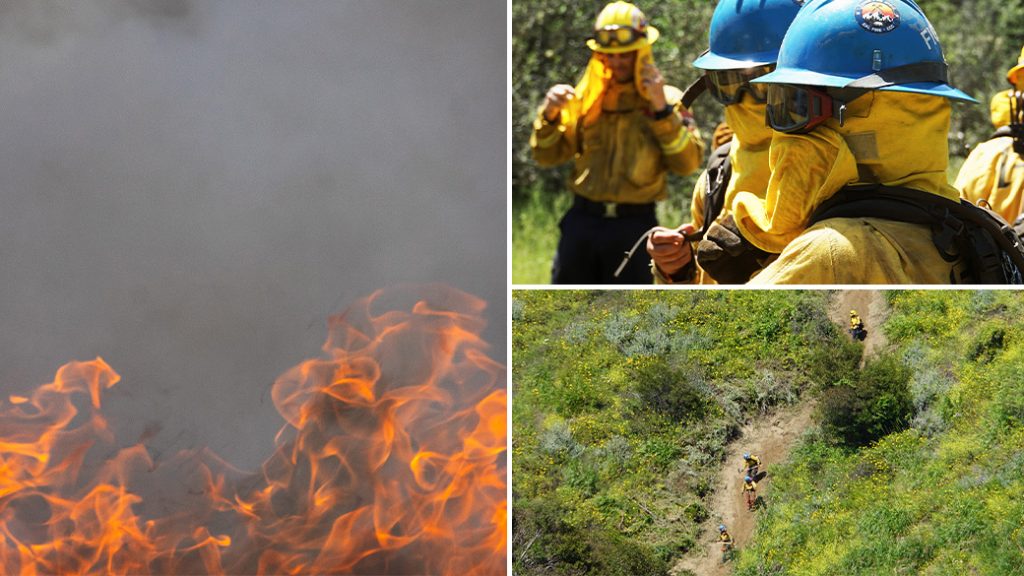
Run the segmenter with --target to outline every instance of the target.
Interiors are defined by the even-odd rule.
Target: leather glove
[[[741,235],[732,216],[728,215],[710,226],[703,239],[699,242],[697,250],[697,264],[719,284],[739,284],[746,283],[754,273],[760,270],[774,255],[757,248]]]

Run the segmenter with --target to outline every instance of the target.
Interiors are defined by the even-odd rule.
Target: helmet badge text
[[[855,9],[855,16],[861,28],[874,33],[886,33],[895,29],[899,24],[901,19],[899,13],[892,4],[881,0],[870,0],[859,4]]]

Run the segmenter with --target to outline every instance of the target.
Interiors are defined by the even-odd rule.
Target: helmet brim
[[[753,54],[742,60],[726,56],[713,53],[709,51],[701,55],[692,62],[693,66],[706,70],[741,70],[765,65],[774,63],[778,57],[776,51]]]
[[[630,45],[614,47],[606,47],[600,46],[592,37],[586,41],[587,47],[595,52],[609,54],[616,54],[634,51],[644,46],[644,39],[639,40]],[[647,45],[651,45],[660,37],[660,33],[655,27],[648,25],[646,41]]]
[[[843,76],[790,68],[788,69],[778,69],[750,81],[754,83],[767,83],[816,86],[831,88],[843,88],[858,79]],[[976,99],[961,91],[946,84],[929,82],[919,82],[882,87],[878,90],[914,93],[933,95],[950,99],[974,103],[979,103]]]
[[[1007,80],[1012,84],[1017,85],[1018,80],[1021,70],[1024,70],[1024,63],[1015,66],[1008,70],[1006,76]]]

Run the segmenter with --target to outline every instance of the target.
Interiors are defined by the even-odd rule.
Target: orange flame
[[[52,383],[40,387],[29,397],[11,396],[9,406],[0,405],[0,568],[10,574],[325,574],[409,574],[484,575],[504,573],[506,548],[506,398],[503,366],[489,359],[481,337],[483,301],[454,290],[434,288],[427,297],[379,313],[375,309],[409,296],[401,290],[379,291],[331,320],[325,358],[305,361],[278,378],[271,395],[286,423],[260,475],[245,475],[206,450],[187,452],[157,467],[142,444],[119,449],[100,410],[102,393],[120,378],[102,359],[66,364]],[[159,477],[179,475],[173,485],[190,487],[182,494],[161,493]]]

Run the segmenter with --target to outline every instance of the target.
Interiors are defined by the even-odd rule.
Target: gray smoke
[[[101,356],[123,376],[104,410],[130,434],[160,430],[150,442],[156,452],[206,445],[240,467],[255,467],[269,452],[280,420],[269,399],[269,386],[286,369],[320,352],[327,316],[374,290],[397,283],[443,282],[481,297],[489,303],[487,338],[494,358],[505,359],[506,5],[500,1],[373,1],[8,0],[0,6],[0,394],[27,393],[69,360]]]

